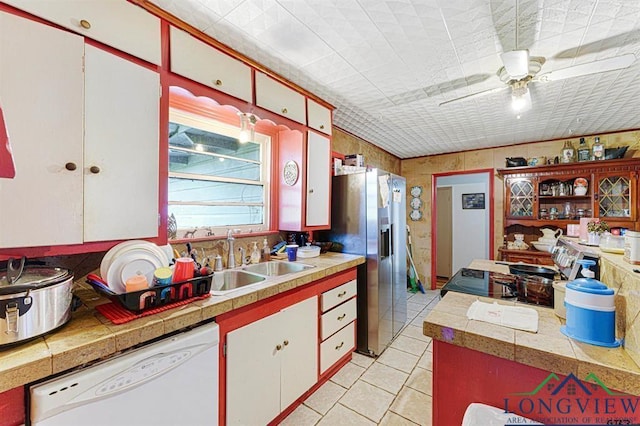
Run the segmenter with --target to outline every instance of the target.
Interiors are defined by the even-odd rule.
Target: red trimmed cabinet
[[[237,425],[244,424],[276,424],[287,416],[307,397],[351,359],[351,354],[355,348],[356,290],[356,269],[354,268],[322,279],[273,297],[218,316],[216,320],[220,327],[221,336],[220,371],[220,413],[219,424]]]

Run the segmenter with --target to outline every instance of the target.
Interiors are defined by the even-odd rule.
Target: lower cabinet
[[[321,304],[322,314],[320,319],[321,327],[320,360],[320,374],[324,373],[344,356],[355,349],[355,322],[357,315],[356,295],[357,291],[357,280],[353,280],[321,294]]]
[[[227,335],[227,357],[226,424],[250,425],[267,424],[317,382],[318,355],[317,348],[318,322],[318,298],[314,296],[285,308],[278,312],[230,332]]]

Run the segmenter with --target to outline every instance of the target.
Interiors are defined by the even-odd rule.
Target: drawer
[[[98,41],[157,65],[161,64],[161,37],[160,32],[161,22],[159,18],[136,5],[132,4],[125,0],[94,0],[90,1],[62,0],[55,1],[47,0],[5,0],[4,2],[69,29],[84,36]]]
[[[171,71],[195,81],[248,102],[252,102],[251,68],[247,65],[222,52],[179,29],[172,26],[170,30],[171,42],[170,46],[171,54]]]
[[[256,76],[256,104],[275,113],[297,122],[304,124],[306,123],[306,118],[305,97],[301,94],[268,76],[257,71]]]
[[[343,302],[349,299],[357,294],[357,280],[353,280],[340,286],[328,291],[323,293],[321,297],[321,309],[323,313]]]
[[[321,368],[320,373],[322,374],[337,362],[341,358],[348,353],[354,350],[355,346],[355,322],[353,322],[325,341],[320,344],[320,352]]]
[[[356,298],[349,299],[350,300],[323,314],[321,318],[321,340],[324,340],[349,323],[356,319],[357,313],[357,309]]]

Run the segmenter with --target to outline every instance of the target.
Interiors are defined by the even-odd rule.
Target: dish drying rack
[[[214,273],[212,274],[193,278],[183,281],[165,285],[156,285],[142,290],[118,294],[112,291],[104,281],[97,276],[92,274],[88,275],[86,282],[93,287],[96,291],[117,302],[126,309],[135,312],[142,312],[146,310],[158,308],[167,305],[180,301],[199,297],[209,293],[212,285]]]

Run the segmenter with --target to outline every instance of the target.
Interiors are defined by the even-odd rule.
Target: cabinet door
[[[306,224],[307,227],[316,226],[328,226],[330,221],[330,191],[331,169],[331,151],[329,139],[314,132],[308,132],[307,153]]]
[[[536,178],[508,178],[506,181],[506,214],[508,218],[521,219],[534,219],[536,216],[536,204],[537,200],[536,183]]]
[[[312,297],[285,309],[281,313],[284,320],[281,367],[281,410],[285,409],[316,383],[318,378],[318,348],[317,344],[318,328],[318,306],[317,297]]]
[[[332,130],[331,110],[325,107],[310,99],[307,100],[308,126],[314,129],[322,132],[331,136]]]
[[[85,55],[85,119],[84,186],[85,191],[84,241],[94,241],[154,237],[158,235],[159,173],[159,103],[160,85],[158,73],[87,44]]]
[[[265,425],[279,414],[281,410],[280,386],[281,376],[280,365],[281,361],[283,338],[283,327],[288,327],[288,323],[282,321],[282,313],[276,313],[227,334],[226,377],[226,423],[230,425]],[[281,345],[278,351],[277,345]],[[207,403],[203,401],[198,403]]]
[[[171,56],[171,71],[213,88],[252,103],[251,67],[217,50],[211,46],[174,27],[171,27]]]
[[[615,221],[630,221],[635,220],[637,200],[634,200],[636,188],[636,178],[635,173],[625,172],[619,173],[602,174],[597,176],[596,181],[596,204],[597,217]]]
[[[268,76],[257,71],[256,76],[256,104],[275,113],[283,116],[300,123],[305,124],[306,120],[305,105],[305,97],[301,94]]]
[[[16,167],[16,176],[14,180],[0,179],[0,247],[23,247],[81,243],[83,208],[82,200],[83,92],[84,88],[82,67],[84,42],[82,37],[5,13],[0,13],[0,98]]]
[[[304,134],[297,130],[281,130],[278,135],[278,170],[279,210],[278,208],[279,229],[285,231],[302,231],[303,227],[303,180],[300,175],[303,173],[304,159],[303,154]],[[296,179],[285,179],[285,169],[297,169],[299,171]],[[289,173],[289,177],[293,176]]]
[[[67,0],[3,0],[7,3],[83,35],[101,42],[157,65],[161,63],[160,32],[160,19],[143,9],[124,0],[93,0],[89,1]]]

